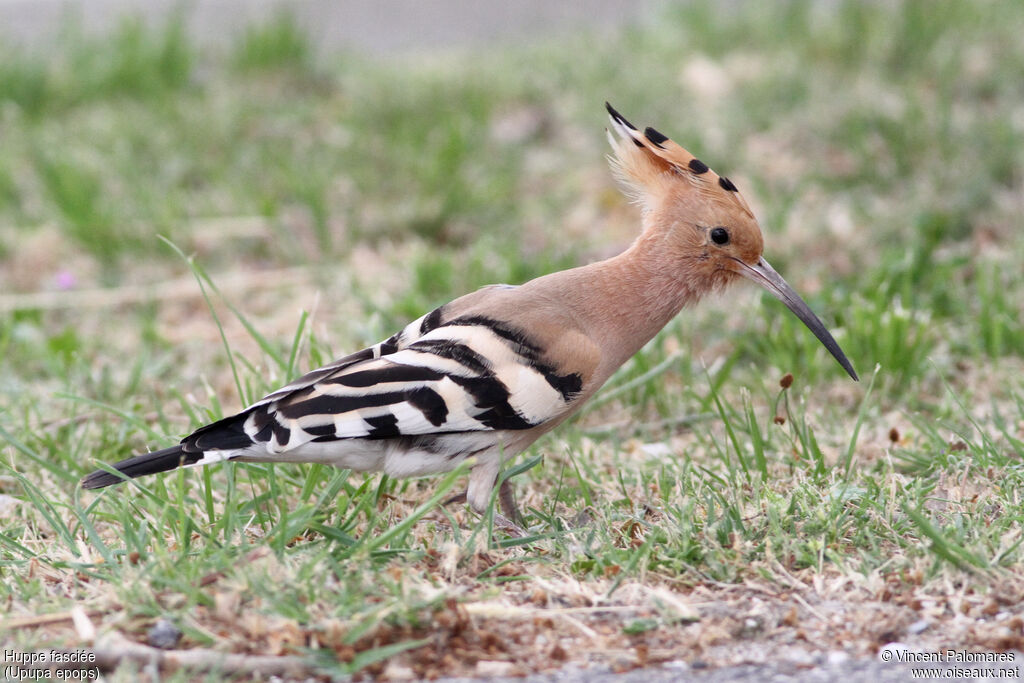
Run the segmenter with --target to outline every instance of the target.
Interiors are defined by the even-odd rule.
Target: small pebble
[[[930,621],[926,619],[922,619],[915,622],[909,626],[907,630],[909,634],[916,635],[921,633],[928,629],[930,625]]]
[[[496,660],[481,660],[476,663],[474,674],[479,677],[504,677],[513,675],[515,671],[515,664],[511,662]]]
[[[153,647],[161,649],[172,649],[176,647],[182,636],[182,632],[172,623],[168,620],[162,618],[153,625],[148,632],[147,636],[149,644]]]
[[[386,665],[383,674],[383,679],[391,681],[411,681],[417,679],[415,672],[409,667],[396,664],[392,662]]]
[[[5,516],[14,511],[21,502],[18,498],[5,494],[0,494],[0,516]]]

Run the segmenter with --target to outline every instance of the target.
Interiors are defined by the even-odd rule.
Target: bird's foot
[[[450,505],[457,504],[465,503],[467,500],[467,491],[463,491],[455,495],[454,495],[442,502],[442,506],[446,507]]]
[[[495,512],[493,515],[493,523],[494,527],[503,531],[510,536],[514,538],[524,538],[528,535],[526,530],[502,514]]]
[[[505,479],[498,488],[498,501],[504,515],[495,512],[493,516],[494,526],[514,537],[521,538],[527,536],[526,530],[522,527],[523,519],[516,504],[514,490],[509,480]],[[467,492],[463,491],[445,500],[442,504],[444,506],[465,503],[467,499]],[[473,510],[482,516],[486,512]]]

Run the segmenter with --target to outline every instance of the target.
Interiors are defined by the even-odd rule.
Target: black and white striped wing
[[[578,374],[561,375],[540,360],[539,349],[517,331],[500,322],[480,317],[464,317],[441,324],[438,312],[423,317],[387,341],[315,371],[248,408],[228,424],[216,423],[186,439],[191,450],[263,447],[268,455],[297,451],[307,444],[356,439],[385,439],[409,436],[530,429],[566,413],[583,382]],[[228,426],[237,441],[220,443]]]

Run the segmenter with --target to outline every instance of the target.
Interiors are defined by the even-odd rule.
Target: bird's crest
[[[681,179],[705,198],[729,208],[738,209],[753,218],[751,210],[732,182],[726,176],[720,176],[684,148],[650,126],[641,132],[606,102],[612,128],[618,137],[613,137],[609,130],[608,137],[615,154],[609,158],[617,178],[623,182],[630,197],[649,207],[677,187]]]

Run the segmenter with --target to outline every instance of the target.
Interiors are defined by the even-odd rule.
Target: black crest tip
[[[663,149],[662,143],[668,140],[668,137],[656,130],[650,127],[645,129],[645,137],[653,144]]]
[[[738,192],[737,187],[733,184],[731,180],[724,176],[720,176],[718,181],[721,188],[727,191],[732,192]]]
[[[610,116],[616,121],[635,131],[638,129],[634,126],[610,105],[606,100],[605,105]]]
[[[709,167],[703,162],[696,158],[690,160],[688,165],[689,169],[695,174],[700,175],[705,173],[709,171]]]

